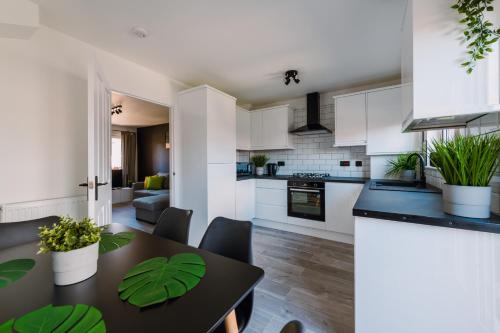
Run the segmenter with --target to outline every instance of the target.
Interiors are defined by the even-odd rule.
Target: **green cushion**
[[[149,185],[149,183],[151,176],[146,176],[144,182],[144,189],[147,189]]]
[[[161,176],[151,176],[147,185],[149,185],[145,188],[148,190],[159,190],[163,188],[163,184],[164,180],[165,177]]]

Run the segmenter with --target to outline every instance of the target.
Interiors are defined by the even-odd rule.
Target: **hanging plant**
[[[492,4],[494,0],[457,0],[455,4],[450,8],[456,9],[459,14],[466,16],[459,22],[465,26],[463,33],[467,44],[467,60],[461,64],[466,68],[466,73],[471,74],[478,60],[484,59],[487,55],[493,51],[490,44],[497,42],[500,36],[500,29],[494,27],[492,23],[485,18],[485,12],[494,10]]]

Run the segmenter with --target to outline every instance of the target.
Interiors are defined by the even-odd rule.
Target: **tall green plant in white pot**
[[[252,156],[251,160],[254,165],[256,168],[256,174],[260,176],[264,174],[264,167],[269,160],[269,159],[266,155],[260,154],[258,155],[256,155]]]
[[[452,140],[434,140],[431,149],[431,158],[433,163],[446,182],[443,186],[443,208],[445,212],[454,215],[475,218],[486,218],[490,217],[491,199],[491,188],[489,184],[500,163],[500,135],[495,134],[480,136],[457,136]]]

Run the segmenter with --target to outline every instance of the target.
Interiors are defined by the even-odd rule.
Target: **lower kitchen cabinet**
[[[364,184],[346,183],[325,183],[325,196],[326,200],[325,207],[325,213],[327,230],[345,234],[354,235],[354,217],[352,213],[352,210],[356,201],[363,188]]]
[[[250,179],[246,180],[236,181],[236,199],[235,201],[236,205],[235,214],[235,218],[238,220],[251,221],[255,216],[255,179]]]
[[[255,193],[255,217],[261,219],[279,222],[287,222],[287,184],[286,180],[265,180],[257,179]]]

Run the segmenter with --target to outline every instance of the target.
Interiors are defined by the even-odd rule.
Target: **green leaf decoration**
[[[23,277],[29,271],[35,266],[35,261],[31,259],[18,259],[9,261],[0,264],[0,288],[5,287]]]
[[[193,253],[182,253],[173,256],[169,259],[165,257],[156,257],[145,261],[137,265],[126,274],[123,281],[118,287],[121,299],[126,300],[131,304],[140,307],[144,307],[163,302],[170,299],[182,296],[197,285],[205,274],[206,270],[206,265],[202,257]]]
[[[136,233],[130,232],[120,232],[115,234],[108,232],[101,232],[101,239],[99,245],[99,253],[102,254],[115,250],[128,244],[134,239]]]
[[[67,332],[76,333],[105,333],[106,329],[101,312],[95,308],[87,305],[78,304],[75,306],[68,305],[62,306],[57,306],[49,305],[31,312],[17,319],[12,319],[0,325],[0,333],[12,333],[16,332],[23,333],[63,333]]]

